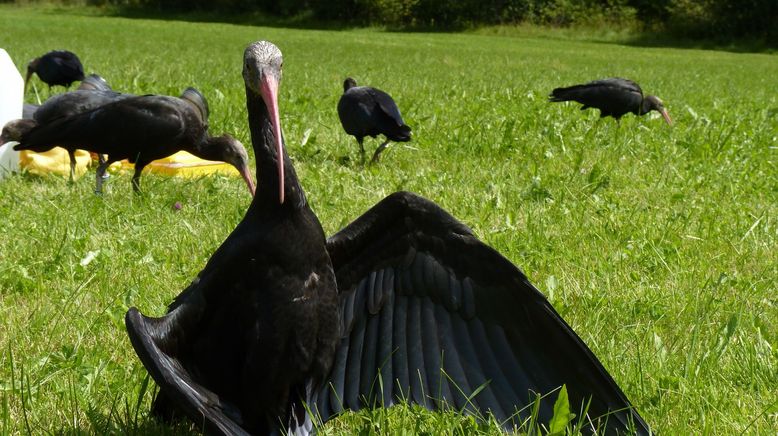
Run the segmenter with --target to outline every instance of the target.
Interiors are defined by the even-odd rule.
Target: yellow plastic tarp
[[[70,177],[70,159],[67,151],[60,147],[56,147],[48,151],[40,153],[27,150],[20,151],[19,158],[19,163],[20,167],[30,173],[41,176],[48,174],[56,174],[66,177]],[[91,158],[89,152],[82,150],[76,150],[75,156],[76,158],[75,177],[78,178],[84,175],[91,162]]]
[[[240,173],[231,165],[223,162],[204,160],[184,151],[180,151],[170,156],[162,159],[153,161],[144,168],[144,172],[151,172],[160,174],[185,178],[196,178],[212,174],[219,174],[239,177]],[[134,165],[125,160],[121,162],[122,168],[128,170],[134,170]]]
[[[144,168],[144,173],[149,172],[171,176],[187,178],[196,178],[213,174],[220,174],[229,176],[240,177],[239,173],[232,165],[222,162],[203,160],[187,152],[181,151],[168,157],[153,161]],[[40,153],[24,150],[20,152],[20,167],[33,174],[37,175],[54,174],[69,177],[70,171],[69,157],[67,151],[60,147],[56,147],[46,152]],[[92,161],[89,153],[83,150],[76,150],[76,177],[78,178],[84,175]],[[111,171],[118,170],[134,171],[134,165],[125,160],[111,166]]]

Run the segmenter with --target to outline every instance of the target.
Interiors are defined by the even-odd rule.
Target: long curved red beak
[[[277,99],[278,87],[278,82],[277,78],[269,74],[263,74],[260,85],[261,95],[269,113],[275,141],[277,157],[277,168],[279,180],[279,204],[284,204],[284,194],[285,190],[284,183],[284,164],[283,143]]]
[[[245,166],[238,171],[246,183],[251,194],[253,198],[256,192],[256,188],[253,180],[251,176],[250,170],[248,166]]]
[[[667,110],[660,111],[660,112],[664,119],[667,123],[668,125],[672,125],[672,120],[667,111]]]

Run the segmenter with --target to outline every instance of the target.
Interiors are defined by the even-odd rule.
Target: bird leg
[[[361,163],[364,164],[365,158],[365,151],[363,146],[363,142],[364,138],[357,138],[358,143],[360,147],[361,159]]]
[[[380,153],[384,151],[388,146],[390,141],[388,139],[382,143],[376,150],[371,160],[371,164],[377,163],[380,157]]]
[[[102,194],[102,187],[104,180],[107,178],[106,173],[107,169],[113,161],[109,158],[104,159],[99,159],[99,163],[98,167],[96,171],[96,183],[95,194],[100,195]]]
[[[70,183],[74,183],[75,181],[75,169],[76,165],[75,150],[71,149],[67,150],[69,156],[70,162]]]
[[[139,180],[143,169],[147,163],[145,162],[140,162],[136,161],[135,166],[135,171],[132,180],[133,191],[137,194],[141,194]]]
[[[107,155],[102,154],[98,152],[98,168],[102,165],[107,161]],[[104,171],[103,175],[101,176],[103,180],[107,179],[111,176],[106,172],[108,171]]]

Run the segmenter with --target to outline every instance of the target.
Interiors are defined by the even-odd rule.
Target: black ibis
[[[243,220],[212,256],[196,279],[176,298],[163,318],[148,318],[132,307],[124,318],[131,341],[144,366],[161,388],[151,411],[169,419],[181,411],[207,432],[219,434],[265,434],[276,431],[291,434],[308,434],[314,428],[311,413],[325,421],[345,410],[412,402],[430,409],[450,408],[487,416],[491,412],[508,431],[531,415],[533,400],[566,385],[575,414],[585,402],[589,404],[585,425],[607,434],[630,430],[647,435],[650,430],[594,354],[519,269],[493,249],[479,241],[467,227],[429,200],[404,192],[392,194],[325,242],[321,225],[307,203],[283,144],[276,100],[282,53],[270,43],[258,42],[246,49],[244,72],[250,128],[257,161],[259,189]],[[539,400],[538,415],[543,423],[552,417],[555,394]]]
[[[642,90],[638,84],[630,80],[619,78],[608,78],[570,87],[554,89],[549,96],[549,102],[575,101],[584,105],[579,109],[584,110],[591,107],[599,109],[601,117],[611,116],[618,120],[625,114],[630,112],[639,115],[643,115],[653,110],[658,111],[669,125],[673,123],[662,102],[658,97],[651,95],[644,96]]]
[[[340,332],[335,277],[327,251],[324,233],[316,216],[309,207],[290,160],[284,149],[277,98],[281,72],[282,56],[276,45],[263,41],[248,45],[244,55],[244,76],[251,137],[256,157],[258,190],[244,218],[213,255],[195,280],[174,301],[168,314],[161,318],[146,318],[133,308],[127,312],[126,323],[131,341],[142,361],[162,389],[154,409],[166,409],[161,403],[171,402],[209,431],[226,434],[265,433],[305,420],[304,396],[311,386],[319,386],[331,367]]]
[[[37,74],[40,79],[49,86],[61,85],[67,88],[75,81],[79,81],[84,79],[84,71],[80,60],[77,55],[69,51],[63,50],[56,50],[47,53],[40,57],[34,59],[28,64],[25,82],[25,92],[30,79],[33,73]]]
[[[136,165],[132,181],[133,191],[140,192],[139,181],[143,168],[153,160],[163,158],[181,150],[187,151],[200,158],[230,163],[239,171],[253,196],[255,187],[248,166],[248,156],[242,144],[230,135],[212,136],[208,135],[207,108],[193,100],[191,94],[200,93],[192,88],[184,93],[183,98],[156,95],[130,96],[113,93],[109,91],[75,91],[58,97],[64,98],[69,94],[76,94],[75,103],[79,101],[81,93],[88,97],[87,102],[97,95],[114,95],[113,100],[89,110],[58,118],[46,123],[40,123],[20,138],[16,150],[44,151],[58,145],[71,152],[78,148],[109,156],[98,165],[96,177],[96,192],[101,194],[104,174],[111,163],[125,158]],[[201,94],[199,99],[205,101]]]
[[[411,141],[411,129],[405,123],[395,102],[387,93],[375,88],[364,86],[357,86],[356,81],[349,77],[343,82],[344,91],[338,103],[338,114],[342,125],[346,133],[355,137],[358,142],[363,162],[365,151],[363,145],[363,140],[366,135],[374,138],[378,135],[384,135],[386,139],[374,152],[371,163],[377,162],[381,153],[388,145],[389,141],[402,142]]]

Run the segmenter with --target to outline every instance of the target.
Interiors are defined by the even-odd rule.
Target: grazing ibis
[[[40,79],[49,86],[61,85],[67,88],[75,81],[79,81],[84,79],[84,71],[80,60],[74,53],[64,50],[56,50],[47,53],[40,57],[34,59],[28,64],[25,82],[25,93],[31,77],[33,73],[37,74]]]
[[[497,418],[508,431],[531,416],[536,398],[566,385],[574,414],[587,403],[589,419],[581,419],[591,429],[608,434],[630,430],[642,435],[651,431],[592,352],[515,265],[476,238],[472,231],[429,200],[404,192],[392,194],[325,242],[321,225],[307,203],[283,144],[276,100],[282,53],[270,43],[258,42],[246,49],[244,72],[250,128],[257,161],[259,189],[243,220],[212,256],[197,278],[176,298],[163,318],[148,318],[132,307],[125,317],[129,337],[139,357],[161,389],[151,411],[172,418],[178,410],[213,434],[310,434],[315,420],[308,412],[325,421],[343,411],[412,401],[429,409],[450,408]],[[537,400],[540,423],[551,419],[556,394]]]
[[[136,165],[131,185],[136,193],[140,190],[139,180],[144,167],[152,161],[183,150],[203,159],[223,161],[233,165],[239,171],[253,196],[255,188],[249,169],[247,152],[238,140],[227,134],[215,137],[208,134],[207,105],[203,106],[205,99],[198,91],[191,88],[184,93],[183,98],[154,95],[135,96],[118,94],[111,91],[75,91],[58,97],[65,99],[68,94],[74,94],[73,103],[78,103],[83,96],[85,103],[107,96],[114,101],[107,101],[89,110],[54,119],[46,123],[40,123],[23,135],[14,149],[21,150],[45,151],[59,145],[71,152],[76,149],[82,149],[109,156],[97,167],[96,182],[96,192],[101,194],[104,175],[111,163],[125,158]],[[199,94],[198,98],[193,98],[192,94]]]
[[[343,82],[344,91],[338,103],[337,111],[342,125],[346,133],[355,137],[358,142],[363,162],[365,151],[363,145],[363,140],[365,136],[375,137],[382,134],[386,139],[374,152],[371,163],[377,162],[381,153],[388,145],[389,141],[404,142],[411,141],[411,129],[405,123],[395,102],[387,93],[375,88],[364,86],[357,86],[356,81],[349,77]]]
[[[609,78],[569,87],[554,89],[549,96],[549,102],[575,101],[584,105],[579,109],[584,110],[591,107],[599,109],[601,117],[611,116],[618,120],[625,114],[630,112],[639,115],[643,115],[653,110],[658,111],[663,117],[667,124],[672,124],[672,120],[659,97],[651,95],[644,96],[642,90],[638,84],[630,80],[619,78]]]

